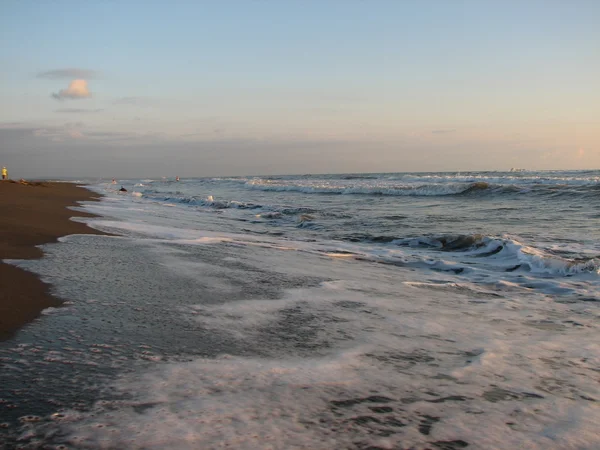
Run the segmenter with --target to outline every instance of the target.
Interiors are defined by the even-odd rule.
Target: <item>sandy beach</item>
[[[56,241],[59,237],[72,234],[101,234],[83,224],[70,220],[72,216],[91,217],[88,213],[72,211],[68,206],[77,206],[77,201],[92,200],[98,195],[72,183],[43,182],[39,183],[31,182],[27,184],[11,181],[1,181],[0,186],[0,259],[29,259],[42,257],[43,252],[35,246]],[[36,318],[44,308],[60,305],[61,300],[51,295],[49,286],[32,273],[2,262],[0,268],[0,340],[6,339],[21,327]]]

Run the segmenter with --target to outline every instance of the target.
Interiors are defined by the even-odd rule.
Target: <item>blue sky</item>
[[[185,176],[323,172],[506,169],[514,166],[535,169],[600,168],[600,2],[596,1],[283,1],[162,1],[42,2],[0,0],[0,163],[25,176]]]

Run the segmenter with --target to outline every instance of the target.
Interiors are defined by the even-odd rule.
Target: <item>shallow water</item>
[[[441,448],[558,448],[589,449],[600,446],[598,376],[600,372],[598,199],[600,172],[515,172],[444,174],[380,174],[288,177],[166,180],[120,180],[130,192],[119,195],[111,184],[99,183],[92,187],[107,198],[84,208],[102,216],[85,222],[120,236],[72,236],[45,247],[46,255],[42,260],[13,262],[42,275],[67,302],[64,307],[50,310],[11,340],[0,344],[0,434],[8,446],[82,448]]]

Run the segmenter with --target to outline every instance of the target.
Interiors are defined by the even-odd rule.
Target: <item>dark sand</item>
[[[67,206],[77,206],[77,201],[93,200],[99,195],[70,183],[55,183],[49,182],[24,184],[12,181],[0,181],[0,259],[30,259],[42,257],[43,252],[35,246],[56,241],[59,237],[72,234],[103,234],[83,224],[69,220],[72,216],[89,217],[93,215],[68,209]],[[36,318],[44,308],[61,305],[61,300],[51,295],[47,284],[43,282],[34,274],[0,261],[0,340],[7,339],[22,326]]]

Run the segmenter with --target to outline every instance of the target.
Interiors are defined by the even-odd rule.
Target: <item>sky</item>
[[[414,0],[356,0],[66,1],[0,0],[0,164],[8,167],[11,177],[112,177],[256,175],[314,173],[491,170],[526,169],[599,169],[600,161],[600,1],[596,0]]]

